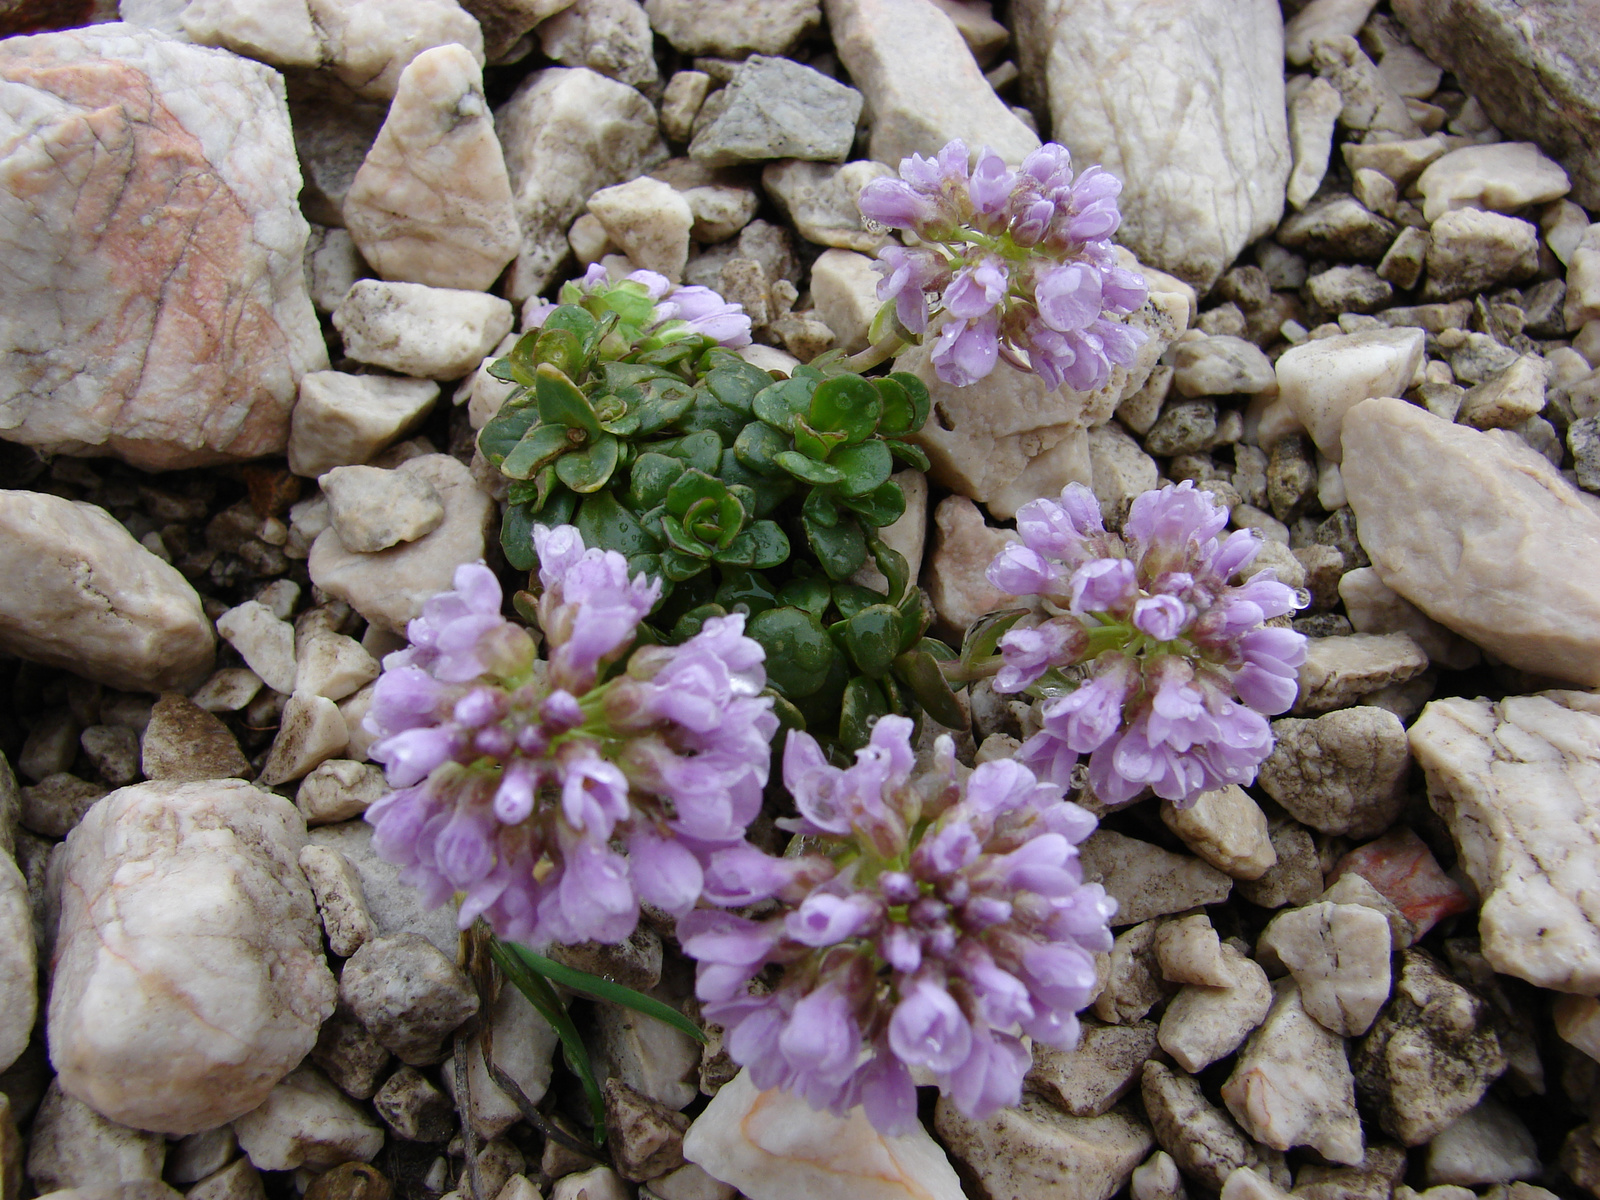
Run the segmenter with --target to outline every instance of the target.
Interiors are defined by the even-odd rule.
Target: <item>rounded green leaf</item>
[[[842,476],[839,488],[844,495],[852,497],[862,496],[877,489],[888,481],[893,467],[892,456],[888,447],[883,441],[875,439],[858,444],[843,446],[832,453],[828,464],[838,469]]]
[[[930,461],[925,451],[915,444],[899,440],[892,440],[887,443],[893,456],[897,458],[918,470],[926,472],[930,469]]]
[[[857,497],[843,497],[840,502],[858,515],[864,525],[881,528],[892,524],[904,515],[906,504],[902,489],[893,479],[889,479],[865,495]]]
[[[760,520],[750,525],[741,536],[749,536],[753,542],[753,555],[752,566],[761,570],[773,569],[790,559],[791,547],[788,537],[777,524],[769,520]]]
[[[883,407],[877,428],[879,434],[890,437],[902,436],[911,430],[915,417],[915,410],[911,399],[903,383],[891,376],[875,377],[871,381],[878,390]]]
[[[863,565],[867,557],[866,544],[860,528],[853,519],[843,520],[831,529],[803,517],[802,522],[808,542],[817,560],[831,579],[844,580]]]
[[[531,428],[506,456],[500,467],[501,472],[514,480],[530,480],[541,468],[567,452],[577,450],[586,436],[583,432],[563,425],[541,424]]]
[[[968,716],[955,696],[932,654],[923,649],[914,649],[898,656],[894,664],[895,673],[910,689],[923,709],[939,724],[952,729],[965,729],[969,722]]]
[[[540,363],[536,372],[535,389],[540,419],[545,423],[566,425],[582,429],[592,438],[598,438],[602,433],[598,419],[588,400],[572,381],[557,368],[547,363]]]
[[[776,455],[792,449],[791,439],[780,431],[761,421],[753,421],[746,425],[735,440],[732,452],[740,464],[754,472],[768,476],[782,472],[775,460]]]
[[[715,475],[720,464],[725,442],[715,431],[701,430],[679,439],[672,454],[689,462],[691,466],[710,475]]]
[[[570,329],[546,326],[541,330],[534,348],[534,357],[537,363],[550,365],[570,377],[581,376],[586,366],[581,337]]]
[[[780,606],[755,615],[747,625],[746,633],[763,646],[766,653],[766,669],[769,683],[791,699],[811,695],[825,683],[837,655],[832,641],[815,616],[798,608]]]
[[[491,464],[498,467],[528,431],[539,422],[537,406],[532,396],[525,391],[515,394],[503,404],[498,412],[478,433],[478,447]]]
[[[931,397],[925,383],[917,375],[903,371],[896,371],[885,377],[903,387],[912,406],[912,420],[907,432],[914,433],[921,430],[928,419],[932,409]]]
[[[645,529],[635,514],[621,504],[610,491],[602,491],[585,497],[577,509],[576,524],[586,546],[616,551],[631,559],[637,555],[655,552],[660,544]]]
[[[688,469],[682,459],[646,451],[638,457],[632,466],[627,497],[631,507],[642,512],[663,504],[673,482]]]
[[[816,486],[834,485],[842,483],[845,477],[843,472],[838,468],[825,463],[818,462],[802,454],[792,450],[787,450],[775,456],[775,462],[786,471],[800,480]]]
[[[728,356],[704,376],[705,384],[721,403],[740,412],[747,418],[751,415],[754,397],[773,383],[771,375],[757,367],[733,356]]]
[[[873,680],[860,676],[855,676],[845,687],[841,709],[839,731],[840,741],[847,750],[853,751],[868,745],[872,730],[878,719],[890,712],[883,690]]]
[[[819,618],[825,613],[831,600],[831,586],[825,577],[812,575],[804,578],[790,580],[782,586],[778,596],[778,603],[803,609]]]
[[[849,443],[859,443],[872,435],[876,429],[883,407],[879,393],[872,383],[858,375],[848,374],[829,379],[817,387],[809,406],[809,425],[820,434],[830,432],[842,433]]]
[[[845,623],[845,639],[852,658],[863,673],[875,678],[885,675],[899,651],[903,633],[900,613],[892,606],[885,604],[874,604],[860,610]]]
[[[506,509],[501,528],[501,545],[507,561],[511,566],[520,571],[532,570],[537,561],[533,551],[531,538],[534,515],[526,504],[510,504]]]
[[[734,569],[726,572],[723,582],[716,592],[716,602],[729,611],[740,611],[750,615],[766,611],[781,603],[770,582],[764,574],[758,571]]]
[[[608,482],[617,465],[619,452],[619,440],[608,434],[600,433],[589,447],[560,456],[555,462],[556,476],[576,493],[585,494],[597,491]]]
[[[668,512],[680,517],[684,516],[695,503],[704,500],[720,501],[727,493],[727,489],[720,479],[698,468],[692,467],[681,473],[669,488],[664,501]]]
[[[757,394],[752,403],[752,412],[761,420],[784,432],[792,431],[794,416],[808,411],[816,384],[815,380],[797,374],[795,376],[772,384]]]

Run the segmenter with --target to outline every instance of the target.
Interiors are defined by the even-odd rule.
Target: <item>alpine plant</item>
[[[543,591],[536,608],[547,657],[527,629],[501,616],[502,593],[494,574],[482,563],[459,566],[452,590],[431,598],[408,628],[409,648],[387,656],[366,721],[379,739],[369,751],[396,790],[367,810],[377,852],[399,866],[432,906],[459,894],[462,929],[481,915],[501,937],[531,944],[622,941],[635,929],[642,901],[679,916],[694,907],[760,808],[777,721],[765,696],[764,650],[743,634],[743,615],[708,619],[699,633],[677,647],[643,646],[609,679],[607,670],[626,656],[662,588],[658,579],[631,578],[622,554],[586,548],[575,527],[537,527],[534,534]]]
[[[1234,583],[1260,550],[1259,534],[1241,529],[1218,541],[1230,513],[1190,481],[1144,493],[1133,502],[1120,535],[1104,529],[1096,496],[1080,483],[1067,486],[1059,499],[1027,502],[1016,514],[1021,541],[1007,546],[988,567],[987,578],[1005,593],[1040,596],[1047,618],[1033,627],[1011,629],[1000,641],[1003,666],[993,684],[1000,693],[1030,690],[1041,698],[1041,728],[1022,745],[1020,759],[1045,779],[1067,784],[1082,755],[1088,755],[1088,780],[1098,798],[1112,806],[1132,800],[1146,788],[1184,807],[1209,788],[1251,783],[1274,743],[1267,717],[1285,712],[1297,698],[1297,669],[1306,659],[1306,637],[1293,630],[1264,624],[1301,606],[1305,600],[1267,569]]]
[[[1017,170],[1009,169],[999,155],[985,147],[970,170],[967,146],[955,139],[930,159],[913,154],[900,162],[899,177],[873,180],[862,190],[858,205],[869,220],[914,234],[915,246],[890,245],[879,252],[879,300],[894,303],[896,317],[907,332],[919,336],[930,329],[930,305],[945,316],[931,357],[937,374],[946,383],[964,387],[988,375],[1001,357],[1021,369],[1037,372],[1050,386],[1089,391],[1104,385],[1113,365],[1131,366],[1147,334],[1117,319],[1143,305],[1148,289],[1141,273],[1119,265],[1110,238],[1121,222],[1117,204],[1122,182],[1095,165],[1074,176],[1067,148],[1050,142],[1028,156]]]
[[[964,1114],[977,1118],[1018,1102],[1032,1055],[1024,1037],[1066,1049],[1078,1043],[1077,1012],[1091,1000],[1095,983],[1093,955],[1113,945],[1107,922],[1116,908],[1099,884],[1083,884],[1076,848],[1096,826],[1093,817],[1017,761],[989,761],[968,772],[957,765],[949,736],[939,738],[930,771],[914,773],[911,719],[884,715],[848,770],[830,765],[816,741],[802,732],[788,734],[782,777],[800,815],[778,823],[798,836],[807,853],[771,860],[751,849],[744,902],[776,898],[780,910],[760,919],[702,908],[679,920],[678,935],[685,951],[699,961],[696,988],[704,1017],[724,1027],[724,1046],[759,1088],[782,1088],[839,1115],[859,1104],[881,1133],[902,1134],[917,1124],[915,1084],[935,1082]]]

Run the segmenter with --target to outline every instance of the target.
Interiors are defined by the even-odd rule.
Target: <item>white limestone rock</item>
[[[354,1104],[314,1067],[306,1063],[297,1068],[273,1088],[263,1103],[233,1122],[240,1146],[257,1170],[286,1171],[301,1167],[322,1171],[347,1161],[369,1161],[383,1145],[384,1129],[362,1108]]]
[[[1590,884],[1600,866],[1600,826],[1589,800],[1600,780],[1600,699],[1583,692],[1554,691],[1493,701],[1450,698],[1431,702],[1411,729],[1412,752],[1427,776],[1430,802],[1445,820],[1460,853],[1460,865],[1483,897],[1478,921],[1484,954],[1495,970],[1555,990],[1590,995],[1600,992],[1600,913]]]
[[[349,741],[348,726],[339,708],[332,700],[319,695],[302,693],[291,696],[283,708],[277,734],[258,778],[265,785],[274,786],[300,778],[324,761],[346,752]]]
[[[374,935],[373,924],[360,890],[359,879],[346,859],[331,848],[309,844],[301,848],[298,861],[312,889],[332,953],[340,957],[350,957]]]
[[[253,1109],[310,1048],[334,1005],[335,983],[324,962],[313,897],[296,862],[306,837],[303,821],[289,802],[238,780],[178,784],[152,783],[121,789],[97,804],[69,835],[62,853],[60,922],[49,1002],[50,1055],[63,1089],[110,1118],[140,1128],[181,1135],[215,1127]]]
[[[611,1004],[597,1011],[597,1027],[602,1055],[612,1067],[611,1074],[633,1089],[673,1110],[682,1110],[699,1094],[698,1074],[701,1057],[701,1043],[662,1021]]]
[[[1476,209],[1454,209],[1444,213],[1431,223],[1426,258],[1426,278],[1421,297],[1424,301],[1447,301],[1489,290],[1499,284],[1520,282],[1537,274],[1539,243],[1537,227],[1526,220]]]
[[[1054,139],[1070,147],[1078,164],[1099,163],[1124,181],[1119,239],[1142,259],[1207,291],[1244,246],[1271,231],[1281,217],[1290,165],[1283,69],[1283,30],[1281,12],[1270,0],[1202,0],[1177,7],[1154,0],[1023,0],[1012,7],[1013,32],[1023,78],[1032,88],[1032,103],[1049,114]]]
[[[1160,1022],[1158,1042],[1180,1067],[1193,1074],[1232,1053],[1265,1018],[1272,1003],[1272,990],[1263,969],[1230,945],[1220,947],[1222,971],[1230,977],[1222,987],[1188,982],[1170,1002]]]
[[[1239,786],[1231,785],[1204,792],[1189,806],[1181,808],[1169,801],[1161,801],[1160,815],[1163,822],[1197,856],[1236,879],[1252,880],[1260,878],[1277,860],[1269,835],[1267,818],[1253,798]]]
[[[295,802],[309,826],[325,825],[346,821],[359,816],[388,791],[381,769],[371,764],[348,759],[331,759],[320,764],[304,777],[296,793]]]
[[[683,1137],[683,1156],[716,1178],[735,1185],[752,1200],[775,1200],[803,1196],[811,1200],[963,1200],[963,1190],[943,1151],[919,1125],[912,1133],[892,1138],[878,1133],[859,1109],[842,1118],[812,1109],[803,1099],[781,1090],[758,1091],[743,1070],[732,1081],[723,1085]]]
[[[369,554],[417,541],[439,527],[446,513],[437,488],[417,473],[364,466],[338,467],[319,478],[319,484],[328,500],[332,527],[347,550]]]
[[[1313,0],[1289,20],[1284,29],[1285,56],[1292,65],[1303,66],[1311,61],[1314,43],[1322,38],[1353,36],[1359,33],[1375,5],[1375,0]]]
[[[427,907],[416,889],[400,880],[400,868],[379,857],[371,846],[373,827],[362,820],[346,820],[312,828],[307,836],[310,844],[330,847],[336,850],[349,862],[359,878],[362,892],[378,935],[418,932],[444,953],[454,956],[459,940],[455,914],[449,906]]]
[[[122,690],[144,692],[191,688],[204,679],[214,663],[215,638],[193,586],[175,569],[137,542],[123,525],[100,507],[18,489],[0,489],[0,649]]]
[[[688,199],[669,184],[646,175],[633,180],[597,191],[587,201],[587,209],[602,225],[611,239],[628,257],[635,267],[656,272],[675,282],[681,282],[689,251],[690,233],[695,217]]]
[[[1513,435],[1498,431],[1486,433],[1451,424],[1401,400],[1380,397],[1356,405],[1345,419],[1343,480],[1366,549],[1381,580],[1432,618],[1511,665],[1584,687],[1600,686],[1600,562],[1591,551],[1600,535],[1600,518],[1547,461]]]
[[[947,1098],[941,1097],[935,1111],[935,1129],[980,1183],[984,1194],[993,1197],[1027,1197],[1031,1200],[1109,1200],[1125,1183],[1155,1142],[1150,1129],[1132,1113],[1117,1109],[1095,1117],[1068,1117],[1043,1097],[1025,1094],[1019,1106],[1003,1108],[980,1122],[964,1117]]]
[[[1416,184],[1424,196],[1423,215],[1431,223],[1447,212],[1462,208],[1480,208],[1502,213],[1513,213],[1529,206],[1561,198],[1572,187],[1566,171],[1531,142],[1498,142],[1487,145],[1465,145],[1440,157],[1424,169]]]
[[[1099,829],[1079,847],[1084,882],[1101,882],[1119,907],[1111,922],[1113,926],[1133,924],[1158,916],[1225,900],[1232,889],[1231,878],[1198,859],[1175,854],[1149,843],[1106,829]]]
[[[653,94],[659,82],[659,70],[655,60],[650,20],[637,0],[576,0],[556,15],[541,23],[535,31],[545,55],[562,66],[587,68],[625,84]]]
[[[1219,396],[1242,393],[1254,394],[1270,390],[1275,384],[1273,365],[1255,344],[1242,338],[1226,335],[1200,336],[1198,332],[1178,341],[1173,348],[1174,386],[1183,397]]]
[[[1425,1160],[1425,1180],[1430,1188],[1446,1185],[1474,1187],[1540,1178],[1543,1168],[1536,1141],[1523,1121],[1510,1108],[1487,1096],[1480,1103],[1430,1140]]]
[[[1358,1166],[1365,1158],[1361,1124],[1356,1111],[1354,1080],[1341,1039],[1310,1018],[1303,1007],[1298,987],[1292,980],[1277,983],[1271,1012],[1240,1053],[1234,1071],[1222,1089],[1222,1098],[1243,1129],[1259,1142],[1278,1151],[1308,1145],[1332,1162]]]
[[[1386,916],[1369,906],[1323,902],[1278,913],[1261,935],[1257,956],[1274,958],[1290,971],[1299,985],[1304,1011],[1326,1029],[1341,1036],[1358,1036],[1367,1032],[1389,995],[1391,980],[1391,932]]]
[[[924,579],[939,618],[954,634],[961,635],[971,623],[993,611],[1019,606],[1018,598],[1000,591],[984,576],[988,565],[1004,546],[1019,538],[1015,531],[988,527],[976,505],[964,496],[954,494],[941,501],[934,511],[935,544]]]
[[[296,656],[295,692],[321,696],[333,701],[340,701],[375,680],[380,672],[379,662],[355,639],[327,630],[315,630],[298,640]]]
[[[668,156],[658,132],[654,108],[637,90],[585,68],[552,68],[534,73],[496,114],[496,130],[502,145],[522,235],[521,249],[507,281],[506,294],[517,302],[542,291],[553,280],[569,251],[565,233],[594,191],[635,178]]]
[[[521,238],[504,159],[483,90],[480,63],[463,45],[452,44],[424,51],[405,68],[385,122],[348,191],[342,208],[345,223],[366,261],[382,278],[444,288],[486,291],[517,252]]]
[[[769,164],[762,172],[762,187],[794,223],[801,236],[812,243],[871,255],[894,239],[886,232],[866,230],[856,201],[863,187],[872,180],[894,174],[889,166],[872,160],[860,160],[839,165],[791,160]],[[813,294],[817,277],[813,267]]]
[[[538,1105],[548,1089],[558,1036],[516,987],[506,984],[491,1009],[492,1043],[495,1066],[516,1082],[530,1102]],[[484,1062],[481,1033],[476,1033],[467,1042],[471,1119],[475,1130],[486,1139],[498,1137],[523,1117],[514,1099],[496,1085]],[[455,1062],[452,1056],[440,1069],[447,1090],[454,1096]]]
[[[331,316],[344,341],[346,353],[355,360],[420,378],[455,379],[467,374],[513,328],[514,316],[511,304],[499,297],[456,289],[430,287],[414,283],[359,280]]]
[[[1399,396],[1408,389],[1424,357],[1426,337],[1422,329],[1404,328],[1376,329],[1308,341],[1288,349],[1278,359],[1274,367],[1281,400],[1290,407],[1316,443],[1319,450],[1333,462],[1343,462],[1342,432],[1346,415],[1353,406],[1373,396]]]
[[[160,1181],[167,1148],[161,1136],[117,1124],[62,1090],[58,1080],[51,1080],[30,1129],[27,1175],[41,1193],[53,1194],[59,1189],[104,1187]],[[2,1162],[8,1175],[20,1176],[20,1163]],[[21,1189],[7,1189],[14,1194]]]
[[[867,254],[845,249],[827,249],[818,257],[812,268],[811,289],[816,314],[834,333],[837,346],[848,353],[858,352],[868,345],[870,325],[882,303],[877,296],[877,284],[883,277]]]
[[[32,913],[28,883],[10,854],[0,853],[0,1072],[9,1069],[26,1048],[31,1037],[38,1004],[38,979],[35,941],[32,932]]]
[[[1025,1090],[1043,1094],[1073,1117],[1103,1116],[1138,1081],[1142,1067],[1156,1049],[1157,1027],[1149,1021],[1136,1021],[1128,1025],[1105,1024],[1084,1017],[1078,1046],[1065,1051],[1037,1042],[1033,1048],[1033,1063],[1024,1082]]]
[[[136,26],[112,24],[8,40],[0,51],[0,123],[8,149],[0,162],[0,222],[15,232],[0,295],[10,319],[0,343],[0,436],[53,453],[113,455],[149,471],[243,460],[282,452],[299,378],[327,366],[326,348],[306,288],[301,258],[309,229],[295,201],[300,184],[282,82],[274,71],[230,54],[177,42]]]
[[[311,549],[308,565],[314,583],[336,599],[343,600],[368,620],[387,630],[402,634],[408,622],[420,614],[423,601],[452,587],[456,567],[483,558],[488,522],[495,508],[492,500],[478,488],[468,468],[448,455],[425,455],[402,463],[396,471],[416,475],[434,488],[446,509],[443,522],[425,537],[368,555],[348,549],[332,526],[319,534]]]
[[[275,691],[286,694],[294,690],[295,662],[293,625],[277,616],[269,607],[257,600],[251,600],[226,611],[217,621],[217,631],[244,659],[246,663],[264,683]]]
[[[836,53],[867,100],[870,157],[894,167],[909,153],[934,154],[950,140],[960,137],[973,153],[987,145],[1014,166],[1040,145],[1037,134],[1012,113],[988,84],[954,22],[931,0],[825,0],[824,6]]]
[[[1318,713],[1341,708],[1392,684],[1404,683],[1423,673],[1429,666],[1426,654],[1406,633],[1378,634],[1357,634],[1310,638],[1306,660],[1298,670],[1299,695],[1293,710],[1297,713]]]
[[[1345,572],[1339,582],[1339,596],[1355,631],[1361,633],[1405,633],[1418,643],[1432,663],[1450,669],[1466,669],[1477,664],[1482,657],[1474,645],[1433,620],[1383,582],[1375,568],[1364,567]]]
[[[427,417],[439,395],[439,385],[431,380],[323,371],[309,373],[301,379],[299,398],[292,415],[288,451],[289,467],[295,474],[315,478],[336,467],[367,463],[388,445],[414,430]]]
[[[820,0],[644,0],[644,7],[653,29],[684,54],[739,58],[752,53],[781,56],[821,23]]]
[[[1318,191],[1326,174],[1336,124],[1344,102],[1338,91],[1324,79],[1317,78],[1310,81],[1290,98],[1288,112],[1288,133],[1293,162],[1286,189],[1286,199],[1295,210],[1303,209]]]
[[[307,243],[304,261],[308,288],[314,307],[319,314],[331,313],[357,279],[370,277],[371,270],[361,257],[349,232],[342,228],[333,228],[313,223]]]

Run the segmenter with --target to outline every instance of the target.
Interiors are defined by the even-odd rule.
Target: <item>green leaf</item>
[[[782,471],[776,461],[776,455],[792,450],[791,439],[774,427],[760,420],[746,424],[733,443],[733,452],[739,462],[751,470],[769,476]]]
[[[503,404],[498,412],[478,433],[478,447],[492,466],[498,467],[532,427],[539,422],[537,407],[532,397],[525,392],[514,394]]]
[[[684,553],[675,548],[667,548],[661,555],[662,573],[666,579],[678,583],[691,579],[705,571],[709,563],[704,552],[699,555]],[[663,524],[665,529],[670,529],[674,522],[669,518]]]
[[[670,639],[673,644],[680,644],[695,636],[701,631],[706,620],[727,615],[727,608],[720,603],[713,602],[696,606],[683,613],[674,624],[670,633]]]
[[[679,519],[667,514],[661,521],[661,529],[672,551],[678,555],[691,557],[697,560],[709,559],[713,551],[713,547],[700,540],[693,531],[687,530]],[[703,568],[703,562],[694,568],[696,573]],[[672,569],[669,564],[669,577]]]
[[[813,731],[820,737],[835,737],[838,729],[842,697],[846,685],[852,674],[847,654],[834,652],[829,671],[816,691],[804,697],[789,697],[805,720],[807,729]]]
[[[952,729],[965,729],[969,721],[933,655],[928,650],[919,648],[900,654],[894,661],[894,671],[911,689],[923,709],[939,724]]]
[[[899,603],[905,596],[910,582],[909,565],[904,556],[889,546],[874,533],[869,533],[867,539],[869,550],[878,569],[887,581],[887,597],[891,603]]]
[[[889,708],[882,689],[873,680],[857,675],[845,687],[841,709],[839,730],[841,743],[848,750],[857,750],[869,744],[872,728],[878,719],[888,714]]]
[[[870,588],[847,582],[840,582],[832,585],[832,600],[842,617],[847,620],[863,609],[871,605],[883,603],[887,600],[884,595]]]
[[[972,623],[966,633],[960,656],[962,662],[970,666],[997,654],[1001,638],[1024,617],[1028,615],[1029,610],[1020,608],[993,612]]]
[[[540,522],[552,527],[562,524],[570,523],[577,506],[578,498],[573,492],[557,484],[549,496],[548,501],[537,513]]]
[[[744,527],[746,519],[746,509],[736,496],[726,493],[719,498],[708,498],[696,502],[684,516],[684,526],[698,539],[720,551],[727,551]],[[748,566],[752,563],[742,558],[732,560],[735,565]]]
[[[563,455],[555,460],[555,470],[559,479],[576,493],[585,494],[596,492],[609,481],[618,464],[619,442],[615,437],[602,432],[590,446]]]
[[[856,513],[865,525],[880,528],[891,525],[904,515],[906,504],[903,492],[900,487],[892,478],[862,497],[842,497],[840,503]]]
[[[506,943],[491,937],[489,948],[491,956],[509,981],[521,991],[535,1009],[553,1028],[562,1044],[567,1065],[580,1080],[589,1103],[596,1147],[602,1145],[605,1137],[605,1110],[602,1096],[585,1043],[550,983],[524,956],[533,959],[541,958],[515,943]]]
[[[852,497],[863,496],[886,483],[892,470],[892,457],[888,446],[880,440],[874,440],[842,447],[832,454],[828,464],[835,467],[844,475],[839,488],[844,495]]]
[[[610,491],[601,491],[584,497],[578,509],[576,524],[586,546],[613,550],[631,559],[638,555],[652,553],[658,549],[658,541],[646,531],[634,513],[622,505]]]
[[[831,589],[827,580],[820,576],[811,576],[801,579],[793,579],[783,585],[778,594],[778,603],[802,609],[819,618],[823,615],[831,601]]]
[[[835,448],[844,443],[846,435],[836,432],[828,432],[820,434],[811,429],[803,416],[798,416],[794,418],[793,433],[795,449],[810,458],[820,462],[827,460]]]
[[[751,538],[754,544],[752,566],[760,570],[769,570],[781,565],[790,558],[791,547],[788,537],[776,523],[769,520],[760,520],[751,524],[740,536]]]
[[[642,363],[664,366],[678,364],[700,353],[701,345],[696,335],[680,339],[676,339],[663,346],[658,346],[640,353],[637,359]]]
[[[941,660],[953,660],[958,656],[942,642],[922,637],[933,623],[934,615],[925,595],[920,588],[912,587],[896,605],[902,616],[905,634],[901,641],[900,650],[908,650],[919,643],[924,644]]]
[[[682,518],[696,502],[703,500],[719,500],[727,495],[727,489],[721,480],[702,470],[691,467],[683,472],[671,485],[664,500],[667,511]]]
[[[722,404],[739,412],[748,419],[752,414],[752,407],[755,396],[774,382],[769,373],[732,355],[733,361],[721,360],[719,365],[704,375],[704,384]]]
[[[898,440],[892,440],[886,442],[893,456],[920,471],[927,472],[931,466],[929,458],[922,448],[912,443]]]
[[[582,341],[587,341],[596,331],[598,323],[594,317],[580,306],[572,304],[561,304],[547,315],[541,327],[542,330],[565,330],[574,334]]]
[[[805,717],[799,708],[775,689],[767,688],[760,694],[770,697],[773,702],[772,712],[779,722],[779,735],[775,740],[777,744],[782,744],[785,731],[789,730],[806,731],[807,725]]]
[[[592,438],[598,438],[602,433],[598,419],[588,400],[566,375],[549,364],[539,364],[535,387],[540,418],[544,423],[565,425],[584,430]]]
[[[709,475],[715,475],[720,464],[725,443],[715,431],[703,430],[688,435],[678,440],[672,454],[688,462],[697,469]]]
[[[506,509],[501,528],[501,546],[508,563],[518,571],[531,571],[537,562],[533,551],[531,539],[534,516],[527,504],[510,504]]]
[[[740,611],[750,615],[768,610],[777,606],[780,602],[767,577],[758,570],[729,570],[715,595],[716,602],[728,611]]]
[[[876,429],[882,410],[882,402],[878,390],[868,381],[858,375],[848,374],[829,379],[817,387],[809,406],[809,425],[820,433],[835,432],[843,434],[849,443],[860,443],[872,435]]]
[[[903,630],[900,612],[891,605],[880,603],[863,608],[845,622],[845,639],[852,658],[860,670],[870,677],[877,678],[886,674],[899,651]]]
[[[793,431],[793,419],[799,414],[808,412],[816,381],[797,373],[789,379],[774,383],[756,395],[752,403],[752,412],[762,421],[786,433]]]
[[[627,494],[629,504],[637,511],[646,511],[664,503],[672,483],[688,469],[683,460],[658,453],[646,452],[637,457],[631,469],[630,484]]]
[[[787,450],[775,456],[775,462],[786,471],[805,482],[818,486],[823,486],[839,484],[844,480],[844,474],[840,469],[825,463],[818,462],[802,454],[792,450]]]
[[[859,526],[853,519],[842,520],[834,528],[827,528],[803,517],[802,524],[809,544],[818,561],[831,579],[840,580],[848,578],[866,561],[867,553],[865,541]]]
[[[808,696],[822,687],[837,655],[832,641],[816,616],[799,608],[777,607],[755,615],[747,625],[746,634],[762,645],[766,653],[766,668],[769,684],[791,699]]]
[[[536,381],[537,357],[537,343],[542,331],[532,330],[520,337],[506,356],[495,365],[505,364],[506,372],[502,377],[508,378],[526,387],[532,387]]]
[[[915,418],[915,408],[904,384],[892,376],[875,377],[871,381],[878,390],[883,407],[877,428],[879,434],[886,437],[897,437],[910,432]]]
[[[534,350],[534,356],[538,364],[548,364],[569,377],[581,377],[585,367],[585,357],[581,337],[570,329],[547,326],[540,331]]]
[[[830,530],[838,524],[840,517],[839,507],[830,490],[823,488],[816,488],[809,491],[802,505],[802,517]]]
[[[925,383],[917,375],[904,371],[896,371],[885,377],[895,382],[905,389],[913,409],[911,423],[907,432],[912,433],[920,431],[927,421],[931,413],[932,407],[931,397]]]
[[[532,427],[506,456],[500,466],[501,472],[514,480],[525,481],[533,478],[541,468],[568,451],[576,450],[579,444],[574,442],[570,436],[574,431],[563,425],[540,424]]]
[[[721,403],[709,390],[702,387],[696,389],[691,403],[679,422],[684,429],[691,432],[708,431],[715,432],[725,444],[732,444],[748,422],[748,415]]]

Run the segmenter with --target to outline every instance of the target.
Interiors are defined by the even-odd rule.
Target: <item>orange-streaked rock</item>
[[[110,25],[6,40],[0,51],[0,224],[13,232],[0,273],[0,303],[9,318],[0,337],[0,436],[59,453],[114,455],[145,469],[164,470],[239,460],[283,451],[299,377],[327,365],[326,348],[306,290],[301,259],[308,227],[295,202],[300,184],[281,80],[272,70],[226,53],[169,40],[130,26]]]

